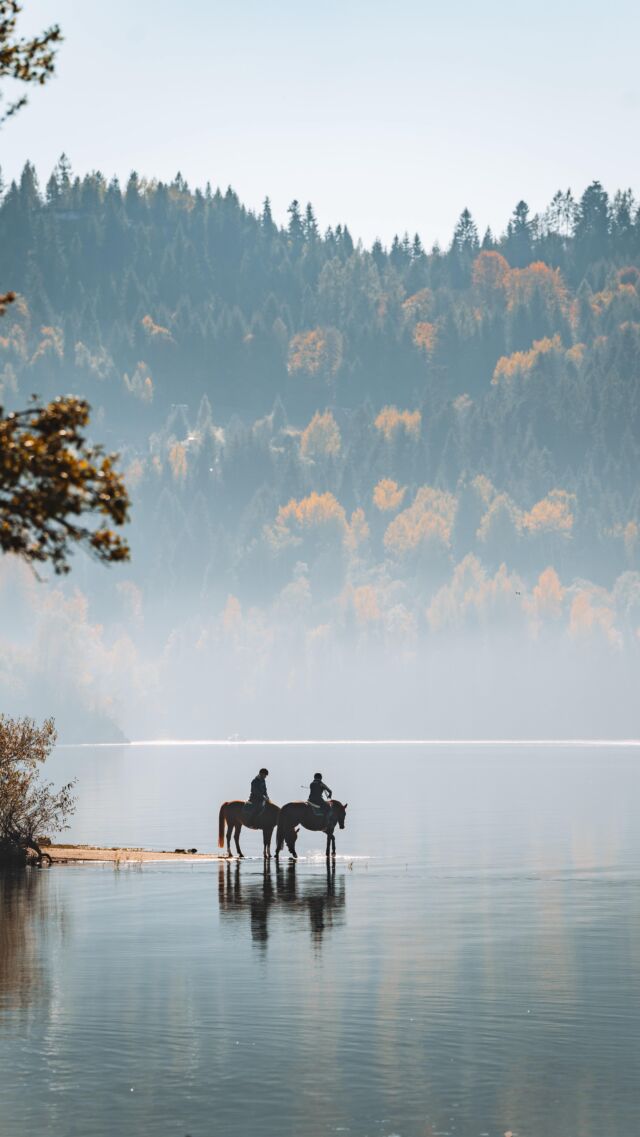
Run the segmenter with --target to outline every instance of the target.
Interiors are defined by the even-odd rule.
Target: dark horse
[[[268,859],[271,855],[271,841],[273,832],[277,824],[280,811],[279,807],[269,801],[255,818],[255,822],[251,820],[247,821],[246,803],[242,801],[230,801],[222,804],[219,814],[219,837],[218,844],[219,848],[224,848],[225,823],[227,827],[227,854],[231,857],[231,837],[233,833],[238,856],[242,859],[243,855],[239,843],[239,834],[243,825],[255,830],[263,830],[263,856]]]
[[[343,805],[338,801],[332,799],[330,812],[321,816],[308,802],[299,801],[288,803],[282,807],[278,821],[276,852],[277,858],[285,842],[292,857],[297,860],[295,848],[299,824],[308,830],[327,833],[326,857],[336,856],[334,831],[337,824],[343,830],[345,825],[347,804]]]

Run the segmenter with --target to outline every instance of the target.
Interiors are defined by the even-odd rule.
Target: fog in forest
[[[268,200],[256,216],[232,193],[130,178],[126,187],[97,174],[77,179],[63,157],[44,188],[30,166],[2,193],[0,217],[6,274],[20,294],[0,327],[0,385],[5,406],[23,406],[32,391],[46,398],[68,391],[90,399],[94,437],[120,453],[132,499],[131,562],[106,571],[78,554],[70,577],[41,580],[10,556],[0,562],[0,693],[6,713],[55,714],[64,741],[176,737],[386,738],[629,737],[638,735],[636,682],[640,634],[640,214],[630,191],[608,192],[596,181],[579,196],[560,190],[543,214],[533,216],[521,200],[500,235],[480,234],[466,209],[447,248],[424,249],[419,235],[398,235],[390,248],[355,246],[347,225],[321,232],[312,207],[292,202],[284,229],[273,223]]]

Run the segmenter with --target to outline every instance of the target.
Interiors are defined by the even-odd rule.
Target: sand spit
[[[145,862],[160,862],[195,863],[216,861],[223,858],[219,853],[194,853],[188,850],[183,852],[169,851],[160,851],[131,847],[99,847],[87,845],[52,845],[42,847],[50,854],[54,864],[61,864],[91,862],[104,862],[118,864],[139,864]]]

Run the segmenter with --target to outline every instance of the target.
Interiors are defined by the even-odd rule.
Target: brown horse
[[[225,841],[225,823],[227,827],[227,855],[231,858],[231,837],[233,832],[238,857],[244,858],[239,843],[239,834],[243,825],[255,830],[263,830],[263,854],[266,859],[271,857],[271,843],[272,835],[278,821],[280,808],[271,802],[267,802],[265,806],[255,819],[255,823],[246,819],[245,807],[247,803],[243,801],[230,801],[222,804],[219,814],[219,836],[218,847],[223,849]]]
[[[276,852],[277,859],[285,842],[292,857],[297,860],[295,848],[299,824],[308,830],[327,833],[326,858],[336,855],[334,830],[337,824],[343,830],[345,825],[347,805],[333,800],[329,803],[331,808],[327,814],[321,815],[307,802],[300,801],[288,803],[282,807],[278,821]]]

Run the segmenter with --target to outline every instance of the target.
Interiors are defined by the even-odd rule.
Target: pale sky
[[[557,188],[571,187],[577,195],[596,177],[610,190],[631,187],[640,195],[640,66],[640,5],[637,1],[545,0],[530,5],[494,0],[435,3],[425,0],[328,0],[314,7],[290,0],[181,0],[25,0],[24,31],[58,21],[65,36],[53,82],[31,94],[30,103],[0,134],[0,162],[5,180],[17,175],[27,158],[34,162],[43,183],[63,150],[78,174],[97,168],[124,181],[133,168],[142,176],[170,179],[179,169],[191,185],[233,186],[246,206],[256,209],[269,194],[277,220],[284,220],[290,200],[313,201],[321,228],[341,221],[368,244],[378,235],[387,243],[395,232],[419,232],[425,244],[448,243],[457,216],[468,205],[482,231],[488,224],[500,232],[518,199],[525,197],[533,211],[544,208]]]

